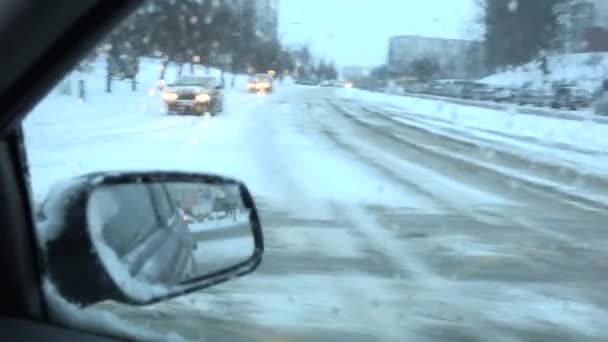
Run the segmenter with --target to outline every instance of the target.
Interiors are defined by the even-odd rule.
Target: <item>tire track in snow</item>
[[[352,146],[352,138],[350,144],[341,140],[338,134],[329,134],[328,137],[354,154],[358,155],[362,160],[370,160],[371,164],[404,183],[414,184],[415,187],[432,198],[449,212],[459,213],[476,221],[492,226],[499,226],[505,223],[510,223],[515,227],[524,228],[553,240],[575,248],[589,250],[591,244],[579,241],[575,236],[550,229],[531,220],[513,215],[508,216],[495,211],[486,213],[461,204],[465,199],[460,196],[456,198],[446,197],[447,189],[440,189],[431,182],[425,184],[417,183],[399,175],[404,174],[410,177],[417,173],[415,178],[422,179],[426,178],[433,179],[435,183],[439,179],[432,176],[436,172],[429,169],[411,169],[409,163],[399,160],[403,158],[394,149],[388,150],[378,150],[370,146]],[[374,132],[372,141],[392,143],[409,144],[404,140],[385,134],[380,135]],[[367,132],[373,132],[374,128],[368,125],[359,126]],[[332,128],[322,124],[322,130],[332,131]],[[360,123],[348,115],[344,119],[351,119],[352,123]],[[361,151],[366,151],[368,155],[375,155],[374,160],[368,157]],[[388,156],[387,152],[398,154],[395,156]],[[383,147],[389,146],[383,143]]]
[[[334,110],[356,125],[370,132],[388,128],[403,128],[404,132],[386,132],[382,138],[392,140],[396,143],[407,146],[412,150],[418,151],[420,155],[435,157],[435,161],[440,160],[444,162],[451,161],[446,171],[455,166],[464,167],[477,173],[478,177],[474,183],[479,186],[479,172],[483,172],[483,176],[494,178],[493,184],[504,182],[510,186],[502,189],[504,191],[525,190],[533,194],[572,206],[576,206],[580,209],[592,211],[603,211],[608,210],[608,206],[602,198],[591,195],[582,195],[577,191],[571,191],[570,186],[566,186],[553,182],[549,182],[540,177],[533,175],[520,176],[518,170],[510,167],[487,162],[482,162],[467,155],[471,148],[477,148],[476,153],[482,152],[480,148],[471,144],[463,150],[462,142],[454,144],[448,144],[453,141],[443,136],[438,136],[434,133],[418,128],[413,128],[407,132],[402,122],[401,125],[390,123],[380,126],[360,118],[335,104],[331,104]],[[428,143],[421,139],[416,141],[412,140],[412,134],[417,136],[442,140],[448,143],[442,145],[437,142]]]
[[[398,118],[392,117],[381,112],[367,109],[363,106],[363,111],[373,115],[376,120],[409,130],[424,131],[445,140],[451,146],[458,145],[479,150],[473,152],[480,153],[481,158],[491,158],[493,163],[500,163],[506,167],[511,168],[515,165],[523,165],[528,171],[546,178],[551,178],[555,181],[566,184],[574,184],[594,190],[598,188],[608,189],[608,179],[600,175],[581,172],[581,165],[568,165],[564,163],[559,164],[546,159],[542,160],[520,153],[515,153],[509,150],[509,145],[502,142],[493,141],[489,139],[477,137],[460,130],[433,124],[426,119],[421,120],[416,118],[417,114],[404,113]],[[600,151],[592,152],[600,158],[607,153]],[[467,125],[467,129],[476,130]],[[555,146],[546,145],[555,150]],[[577,153],[586,153],[579,151],[573,151]]]

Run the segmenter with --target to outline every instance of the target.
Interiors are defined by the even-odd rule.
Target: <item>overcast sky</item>
[[[280,0],[279,17],[279,33],[283,42],[289,45],[301,44],[309,42],[315,56],[322,56],[336,61],[340,66],[349,65],[375,66],[386,62],[389,36],[405,34],[451,38],[470,38],[476,31],[472,26],[478,13],[474,0]]]

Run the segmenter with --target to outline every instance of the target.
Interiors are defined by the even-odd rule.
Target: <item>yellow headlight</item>
[[[162,94],[162,98],[167,101],[174,101],[178,99],[178,94],[170,92],[166,92]]]
[[[265,82],[260,82],[262,83],[258,83],[256,86],[257,89],[264,89],[269,87],[269,83]]]
[[[201,102],[206,102],[210,101],[211,97],[207,94],[200,94],[195,97],[196,101]]]

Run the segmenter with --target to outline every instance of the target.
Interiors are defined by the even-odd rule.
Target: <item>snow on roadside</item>
[[[593,92],[600,85],[608,71],[608,53],[595,53],[582,53],[559,55],[548,58],[548,68],[550,72],[548,75],[543,75],[540,61],[534,61],[518,67],[486,77],[480,82],[502,86],[507,86],[520,87],[527,83],[536,86],[540,86],[542,82],[575,82],[580,86]]]
[[[577,121],[549,118],[523,114],[510,111],[501,111],[470,106],[453,104],[442,101],[369,92],[356,89],[342,89],[340,95],[345,99],[364,99],[364,102],[387,106],[392,110],[396,109],[404,112],[425,115],[431,118],[438,118],[448,121],[456,127],[471,127],[507,133],[511,135],[537,139],[550,143],[574,146],[579,146],[586,149],[602,151],[608,151],[608,140],[604,137],[608,136],[608,125],[598,124],[591,121]]]

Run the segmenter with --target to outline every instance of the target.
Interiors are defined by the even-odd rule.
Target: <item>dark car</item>
[[[273,91],[273,81],[272,77],[266,74],[257,74],[252,76],[251,76],[247,84],[247,88],[249,92],[268,92],[268,93]]]
[[[588,91],[584,89],[578,87],[572,86],[566,86],[562,87],[559,87],[556,92],[552,104],[552,108],[566,108],[574,110],[583,107],[587,107],[591,104],[592,100],[592,94]]]
[[[181,76],[172,84],[168,85],[167,89],[163,92],[162,97],[167,105],[167,109],[169,113],[190,113],[200,115],[208,112],[213,115],[223,111],[224,96],[223,91],[223,86],[215,77],[203,76]]]
[[[309,79],[298,79],[294,82],[299,85],[315,86],[319,85],[319,82],[315,81],[317,80]]]
[[[171,284],[177,284],[192,277],[194,265],[193,251],[196,246],[183,216],[172,200],[164,184],[157,183],[143,184],[136,184],[112,186],[105,187],[103,191],[108,190],[116,202],[117,213],[103,223],[102,234],[104,241],[128,267],[131,275],[140,279],[156,283]]]
[[[461,89],[460,97],[464,99],[481,100],[492,100],[494,95],[494,89],[490,85],[482,83],[474,82],[476,83],[468,83],[463,85]]]
[[[494,90],[493,97],[493,101],[498,102],[514,102],[516,98],[516,91],[510,88],[504,87],[499,87]]]
[[[516,103],[520,105],[532,105],[540,107],[547,107],[551,105],[555,96],[553,91],[547,87],[533,87],[530,85],[526,85],[516,91]]]

